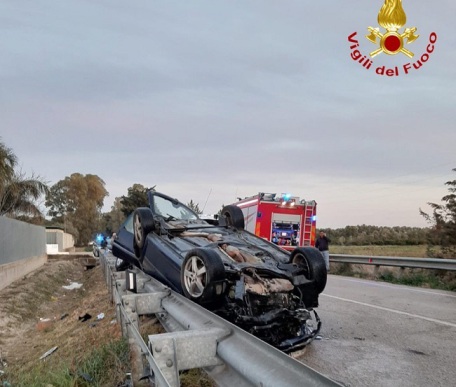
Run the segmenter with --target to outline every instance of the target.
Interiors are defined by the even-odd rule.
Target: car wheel
[[[152,212],[148,207],[142,207],[138,208],[134,211],[133,221],[134,237],[134,243],[140,251],[144,247],[147,235],[154,229],[154,220]]]
[[[234,205],[228,205],[223,208],[221,214],[223,216],[225,216],[227,225],[235,228],[239,230],[244,230],[245,227],[244,216],[242,211],[238,206]]]
[[[133,238],[133,248],[136,258],[141,259],[139,258],[143,258],[141,256],[141,252],[142,250],[137,246],[135,238]]]
[[[327,279],[327,272],[323,256],[321,254],[316,248],[310,247],[299,247],[294,250],[291,254],[290,262],[295,264],[301,267],[305,270],[305,275],[308,280],[314,280],[315,290],[320,294],[324,289],[326,285]]]
[[[187,253],[182,265],[181,272],[181,282],[183,293],[189,299],[200,304],[216,303],[223,295],[224,289],[225,271],[223,263],[221,259],[215,251],[204,249],[193,249]]]

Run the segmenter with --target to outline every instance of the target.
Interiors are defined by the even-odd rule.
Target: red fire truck
[[[259,193],[256,195],[242,199],[233,204],[241,208],[244,215],[245,225],[245,229],[259,236],[279,245],[285,249],[292,250],[298,246],[314,246],[316,233],[316,201],[308,201],[286,194]]]

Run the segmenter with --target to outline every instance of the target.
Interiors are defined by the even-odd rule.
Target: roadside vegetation
[[[44,219],[43,215],[38,206],[37,200],[48,192],[48,187],[45,181],[39,176],[34,175],[28,176],[19,169],[18,164],[18,160],[12,149],[8,147],[0,141],[0,216],[7,216],[22,220],[27,220],[31,223],[41,223]]]
[[[427,245],[424,244],[420,245],[379,245],[349,246],[335,245],[331,244],[330,251],[334,254],[361,255],[384,256],[411,257],[421,257],[423,258],[427,257]]]
[[[52,360],[45,362],[40,362],[26,372],[22,368],[13,366],[8,372],[7,376],[10,378],[12,386],[23,387],[39,387],[48,386],[63,387],[120,386],[119,382],[125,378],[125,367],[129,362],[129,353],[128,344],[126,340],[122,338],[103,345],[90,351],[80,359],[62,359]]]
[[[0,332],[0,385],[4,387],[57,387],[122,386],[130,369],[130,355],[127,341],[122,336],[119,325],[115,320],[115,310],[110,301],[103,275],[99,268],[86,271],[78,261],[50,261],[45,266],[22,279],[15,282],[0,292],[0,299],[9,301],[0,303],[0,320],[2,328]],[[72,282],[83,284],[80,289],[67,290],[62,287]],[[84,321],[79,317],[89,314],[90,318]],[[55,351],[41,359],[49,351],[56,347]]]
[[[376,272],[373,266],[342,263],[331,263],[331,274],[342,275],[381,281],[398,284],[444,290],[456,291],[456,273],[442,270],[412,269],[405,269],[386,267],[380,267]],[[372,256],[382,256],[411,257],[424,258],[428,257],[428,245],[404,246],[397,246],[393,245],[383,246],[370,245],[366,246],[345,246],[335,245],[331,247],[331,254],[338,254]]]

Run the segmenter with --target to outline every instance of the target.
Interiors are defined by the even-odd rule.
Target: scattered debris
[[[58,346],[56,346],[52,348],[42,355],[39,359],[41,360],[45,359],[49,356],[54,352],[57,350]]]
[[[84,284],[80,284],[76,282],[72,282],[71,284],[66,286],[61,286],[65,289],[69,290],[78,289],[82,287],[83,285]]]
[[[79,372],[78,375],[87,382],[90,383],[94,383],[94,379],[89,375],[85,373]]]
[[[60,320],[62,320],[69,316],[69,314],[67,313],[65,313],[61,315]]]
[[[89,326],[92,328],[96,327],[98,324],[97,322],[93,322],[95,323],[91,323]]]
[[[101,320],[104,319],[105,316],[104,313],[101,313],[97,315],[97,320]]]
[[[322,340],[322,336],[321,335],[317,335],[316,337],[315,335],[315,340]]]
[[[126,373],[126,376],[124,384],[121,386],[126,387],[133,387],[133,381],[131,373]]]
[[[92,316],[90,314],[86,313],[82,316],[79,316],[79,320],[82,322],[84,322],[92,318]]]
[[[366,338],[358,337],[354,337],[355,341],[356,340],[364,341],[365,339]]]
[[[39,322],[36,325],[36,330],[39,331],[43,331],[49,328],[53,325],[54,321],[49,318],[40,318]]]

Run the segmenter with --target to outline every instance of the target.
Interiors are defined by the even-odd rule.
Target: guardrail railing
[[[456,259],[446,259],[424,258],[402,257],[371,256],[335,254],[330,254],[330,262],[358,264],[381,266],[388,266],[408,268],[438,269],[445,270],[456,271]]]
[[[133,350],[140,355],[135,367],[141,367],[144,363],[148,366],[142,371],[143,375],[153,375],[153,384],[158,387],[176,387],[180,385],[179,371],[194,368],[203,368],[220,387],[272,386],[288,386],[292,387],[301,386],[340,386],[339,384],[246,332],[234,325],[171,290],[151,277],[138,270],[123,272],[114,272],[113,268],[115,259],[105,253],[100,258],[106,281],[111,294],[111,299],[116,306],[117,319],[121,324],[123,333],[133,345]],[[140,315],[156,315],[168,333],[149,335],[147,344],[140,334],[139,321]],[[130,275],[134,277],[135,292],[130,291],[132,282]]]

